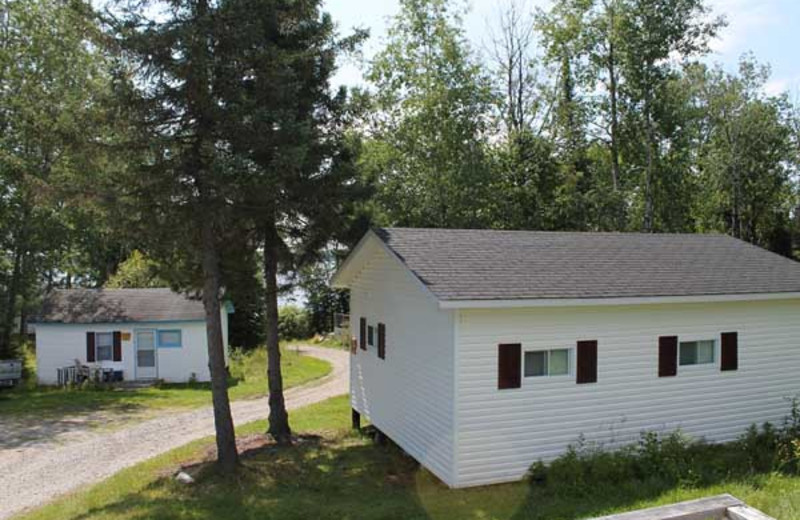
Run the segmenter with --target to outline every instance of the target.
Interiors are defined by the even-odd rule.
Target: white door
[[[155,332],[150,330],[145,331],[137,331],[135,344],[136,346],[136,379],[157,379],[157,367],[155,343]]]

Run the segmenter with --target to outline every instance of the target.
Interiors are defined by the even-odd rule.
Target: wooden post
[[[355,430],[359,430],[361,429],[360,420],[360,414],[357,410],[353,409],[351,409],[351,413],[352,427]]]

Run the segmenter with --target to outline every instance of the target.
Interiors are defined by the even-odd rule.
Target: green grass
[[[28,514],[24,519],[187,519],[212,518],[263,519],[475,519],[576,519],[664,504],[727,492],[781,520],[800,519],[800,478],[767,474],[721,482],[709,487],[678,486],[672,489],[654,489],[644,485],[621,485],[613,491],[571,493],[545,487],[533,487],[525,482],[459,490],[448,489],[395,448],[378,446],[349,430],[349,405],[346,397],[338,397],[291,413],[290,417],[294,431],[304,433],[305,441],[292,448],[279,449],[270,445],[254,451],[244,459],[244,467],[236,479],[224,479],[215,474],[209,465],[193,465],[191,471],[198,475],[198,481],[192,486],[179,485],[170,477],[183,462],[197,462],[210,453],[211,439],[196,442],[121,472],[104,482]],[[240,436],[265,431],[265,422],[255,422],[238,429]]]
[[[119,411],[130,412],[170,409],[185,409],[211,405],[210,385],[206,383],[184,384],[162,384],[154,387],[131,390],[87,389],[64,389],[27,384],[13,390],[0,391],[0,416],[33,417],[57,418],[71,414],[93,411]],[[232,400],[255,398],[266,394],[266,349],[258,349],[245,354],[235,353],[230,357],[231,385],[229,393]],[[327,375],[331,369],[330,363],[308,356],[299,355],[294,348],[283,348],[282,365],[285,389],[299,385]]]

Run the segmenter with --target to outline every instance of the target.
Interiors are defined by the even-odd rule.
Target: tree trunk
[[[14,320],[16,313],[16,302],[19,291],[22,257],[21,244],[18,243],[15,248],[14,255],[14,261],[7,296],[5,317],[3,317],[2,332],[2,336],[0,336],[0,359],[14,357],[14,350],[12,347],[12,333],[14,326]]]
[[[238,455],[227,387],[227,374],[222,331],[221,308],[219,299],[220,281],[219,258],[212,224],[209,219],[204,219],[202,226],[202,263],[204,279],[203,300],[206,321],[208,353],[216,434],[217,456],[217,465],[224,474],[233,474],[238,466]]]
[[[649,93],[645,100],[645,111],[646,137],[647,141],[646,146],[646,160],[645,199],[644,219],[643,226],[645,232],[652,232],[654,221],[654,168],[653,131],[651,117],[650,108]]]
[[[263,265],[265,284],[266,337],[268,361],[269,418],[268,433],[279,445],[286,445],[291,444],[291,432],[283,392],[283,385],[280,358],[278,327],[278,285],[277,281],[279,244],[280,238],[277,233],[274,222],[269,222],[265,224],[263,233],[264,251]]]
[[[22,291],[23,279],[23,266],[24,258],[27,253],[30,229],[28,224],[31,214],[31,205],[26,202],[18,226],[14,235],[14,257],[11,278],[8,285],[7,306],[2,326],[2,336],[0,336],[0,358],[13,358],[15,354],[12,342],[12,338],[16,314],[17,300]]]
[[[618,191],[619,187],[620,168],[619,159],[618,127],[617,86],[616,67],[613,41],[609,45],[608,67],[609,81],[609,89],[611,120],[610,145],[612,168],[612,183],[614,192]]]

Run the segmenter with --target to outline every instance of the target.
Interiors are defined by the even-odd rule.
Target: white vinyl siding
[[[351,405],[402,448],[447,483],[453,482],[453,438],[454,434],[453,411],[454,400],[453,311],[439,311],[437,303],[417,280],[399,262],[376,244],[368,244],[370,257],[353,281],[350,294],[352,333],[357,338],[360,317],[365,317],[369,327],[377,327],[377,323],[386,323],[386,360],[379,359],[377,348],[359,349],[350,358]],[[373,330],[372,343],[377,344],[377,330]]]
[[[716,441],[732,441],[752,424],[780,423],[791,407],[787,399],[800,393],[800,300],[726,303],[474,310],[459,310],[457,318],[456,377],[457,471],[455,486],[468,486],[521,479],[533,461],[554,459],[583,434],[587,441],[614,447],[636,441],[642,430],[672,431],[678,428],[691,436]],[[550,350],[559,345],[571,345],[588,338],[598,340],[598,382],[590,385],[576,385],[574,377],[529,377],[519,389],[497,391],[497,345],[501,343],[521,343],[523,351]],[[721,372],[715,346],[714,363],[700,366],[678,366],[677,377],[658,378],[658,336],[675,335],[681,342],[714,339],[718,347],[721,332],[738,332],[739,370]]]

